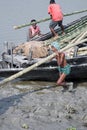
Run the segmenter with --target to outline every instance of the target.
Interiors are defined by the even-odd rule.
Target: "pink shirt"
[[[35,33],[40,31],[40,29],[37,25],[35,30],[32,26],[30,28],[33,36]]]
[[[52,20],[57,21],[59,21],[63,19],[63,14],[60,6],[59,5],[54,3],[55,4],[50,4],[48,7],[48,13],[52,16]]]

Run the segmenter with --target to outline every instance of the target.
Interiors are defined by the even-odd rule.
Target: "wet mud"
[[[22,130],[26,129],[31,130],[87,130],[87,82],[81,83],[76,84],[76,85],[72,91],[68,91],[68,89],[65,90],[61,87],[56,86],[55,83],[51,82],[33,82],[35,81],[27,82],[26,81],[22,82],[18,82],[13,84],[14,83],[9,83],[5,85],[0,88],[0,130]]]

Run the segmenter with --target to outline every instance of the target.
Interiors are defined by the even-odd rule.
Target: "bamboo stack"
[[[61,47],[63,47],[67,45],[70,41],[76,37],[82,32],[86,30],[87,30],[87,17],[86,17],[82,19],[81,19],[72,25],[71,25],[67,28],[65,30],[65,35],[59,35],[59,37],[49,39],[49,40],[44,41],[45,45],[48,45],[54,41],[56,41],[60,43],[61,43]],[[61,34],[61,31],[59,31],[58,34]]]
[[[87,51],[87,47],[82,47],[78,49],[79,53],[81,51]]]
[[[79,47],[77,54],[80,55],[87,55],[87,47],[81,47],[80,49]]]

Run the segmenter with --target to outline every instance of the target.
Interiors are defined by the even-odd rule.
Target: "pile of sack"
[[[22,54],[24,56],[30,56],[28,55],[32,54],[32,58],[40,58],[48,56],[48,48],[46,45],[45,47],[43,41],[31,41],[29,42],[23,43],[16,47],[13,51],[14,54]]]

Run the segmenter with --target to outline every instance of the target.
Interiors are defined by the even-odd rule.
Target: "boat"
[[[58,72],[56,60],[53,60],[53,61],[46,63],[45,63],[42,65],[34,69],[29,72],[28,72],[19,78],[21,80],[35,80],[44,81],[42,80],[47,81],[56,81],[58,78],[59,74]],[[83,56],[79,57],[75,57],[71,59],[66,60],[68,61],[68,62],[71,66],[71,72],[66,78],[66,80],[71,81],[82,80],[87,79],[87,56]],[[3,79],[8,77],[23,70],[25,68],[9,68],[7,69],[0,69],[0,79]],[[35,61],[34,63],[36,63]]]
[[[43,58],[34,58],[31,60],[25,56],[19,54],[14,56],[14,54],[12,54],[12,50],[7,49],[7,52],[3,52],[2,55],[2,60],[0,62],[0,78],[1,80],[17,73],[23,70],[23,69],[28,67],[36,63]],[[87,45],[87,41],[79,45],[74,47],[74,50],[73,57],[69,57],[68,56],[67,61],[71,66],[71,72],[66,78],[66,80],[72,81],[81,80],[87,79],[87,53],[83,54],[84,55],[78,55],[78,52],[79,48],[86,47]],[[55,81],[57,80],[59,76],[58,69],[57,65],[56,60],[52,60],[44,63],[28,72],[19,77],[18,79],[23,80],[36,80],[43,81],[41,80],[48,81]],[[87,30],[87,16],[83,16],[85,17],[81,17],[81,18],[70,23],[65,26],[65,30],[66,34],[63,36],[61,36],[61,30],[59,29],[54,30],[59,33],[60,37],[56,40],[61,43],[61,48],[62,48],[67,45],[68,41],[69,41],[75,38],[80,34],[81,34],[81,31]],[[34,40],[39,41],[45,41],[46,44],[48,44],[52,42],[52,38],[51,40],[52,34],[49,32],[43,36],[36,39]],[[20,64],[19,65],[19,60],[22,63]],[[85,51],[87,52],[87,50]]]

